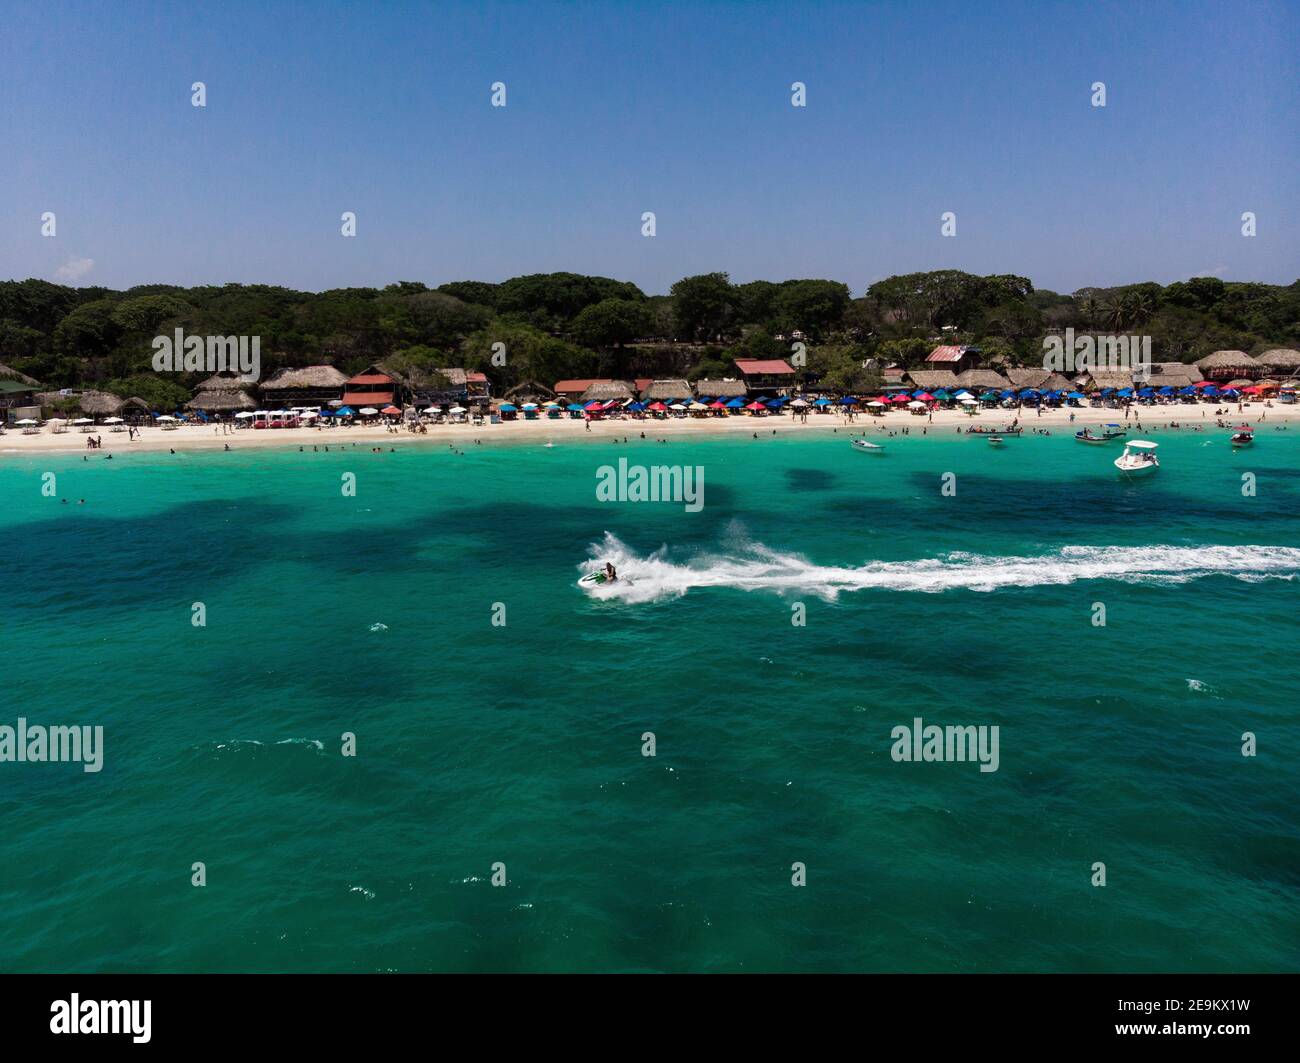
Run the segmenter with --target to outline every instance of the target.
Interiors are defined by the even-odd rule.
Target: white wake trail
[[[684,562],[669,561],[667,546],[641,557],[608,531],[601,542],[590,545],[589,560],[578,566],[584,573],[610,560],[618,571],[618,581],[588,588],[593,597],[636,603],[681,596],[694,589],[726,587],[748,591],[811,594],[832,601],[842,592],[874,589],[937,593],[950,590],[993,591],[1003,588],[1069,584],[1083,579],[1176,584],[1218,574],[1251,582],[1263,579],[1296,579],[1300,574],[1300,548],[1269,546],[1068,546],[1042,556],[991,556],[958,552],[912,561],[876,561],[856,567],[825,566],[753,542],[727,553],[702,553]]]

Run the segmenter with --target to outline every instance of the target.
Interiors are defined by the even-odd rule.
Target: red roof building
[[[764,393],[775,394],[794,387],[796,383],[796,372],[784,359],[735,359],[734,363],[739,371],[750,394]]]
[[[571,402],[575,402],[592,386],[596,384],[608,384],[614,382],[608,378],[592,378],[588,379],[576,379],[556,381],[552,389],[558,398],[564,398]]]
[[[344,405],[354,407],[381,407],[394,404],[399,382],[376,366],[371,366],[365,371],[349,379],[345,385],[342,400]]]
[[[950,369],[954,374],[977,368],[979,361],[979,348],[971,346],[946,345],[937,347],[926,357],[926,362],[938,368]]]

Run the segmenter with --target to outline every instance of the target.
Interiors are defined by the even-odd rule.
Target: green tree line
[[[723,271],[682,278],[665,297],[648,295],[631,282],[571,273],[534,274],[496,283],[462,280],[431,288],[417,281],[312,293],[265,285],[97,287],[73,288],[34,279],[0,282],[0,363],[54,388],[100,388],[166,405],[185,401],[201,375],[154,374],[152,337],[182,328],[189,335],[260,335],[264,377],[282,367],[329,363],[350,374],[377,362],[428,370],[457,365],[485,371],[500,390],[527,379],[549,384],[560,377],[734,376],[734,357],[789,358],[796,342],[805,344],[807,379],[831,388],[863,388],[875,383],[876,364],[918,365],[941,335],[949,342],[972,343],[1013,363],[1041,364],[1043,336],[1054,330],[1149,334],[1157,360],[1192,361],[1219,348],[1257,352],[1276,346],[1300,347],[1300,281],[1284,286],[1201,277],[1164,286],[1148,282],[1062,294],[1037,288],[1025,277],[941,270],[895,276],[876,282],[856,299],[842,282],[816,278],[734,284]],[[505,344],[505,363],[492,356]]]

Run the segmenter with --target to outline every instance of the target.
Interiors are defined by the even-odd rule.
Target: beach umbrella
[[[878,400],[872,400],[867,403],[868,407],[879,408],[883,407],[887,404]]]
[[[125,423],[123,419],[119,417],[111,417],[105,419],[105,424],[118,424]]]
[[[948,401],[950,398],[949,393],[944,389],[938,389],[933,394],[932,399],[940,401]]]
[[[810,404],[800,396],[791,402],[792,407],[805,408]]]
[[[21,419],[14,422],[17,426],[35,426],[38,422],[32,419]]]
[[[1117,394],[1120,397],[1132,397],[1134,391],[1130,388],[1123,388],[1118,391]]]
[[[349,416],[354,416],[354,410],[349,406],[345,405],[338,408],[335,412],[336,416],[344,417]]]
[[[458,405],[451,408],[449,412],[453,414],[462,414],[468,412],[466,408],[465,408]]]
[[[176,420],[176,418],[170,415],[162,415],[157,417],[157,420],[161,421],[172,422]]]
[[[667,408],[664,403],[657,401],[646,407],[653,412],[664,412]]]
[[[385,415],[401,415],[401,410],[394,406],[391,405],[383,408],[382,413]]]
[[[680,403],[672,403],[669,408],[676,411],[683,411],[687,408],[684,404]]]
[[[573,403],[567,406],[567,410],[570,412],[580,412],[585,408],[580,404]]]
[[[690,404],[689,409],[692,411],[701,411],[709,409],[708,405],[702,402],[696,401]]]
[[[813,405],[820,407],[824,407],[832,404],[832,401],[824,397],[820,397],[814,401]]]
[[[967,398],[973,397],[969,391],[963,390],[957,393],[955,397],[958,401]]]
[[[498,408],[499,411],[504,412],[517,412],[517,407],[512,404],[506,403],[502,403]]]
[[[741,408],[745,405],[742,399],[738,398],[734,398],[725,405],[728,409],[737,409]]]
[[[71,423],[75,425],[79,425],[92,424],[93,422],[90,418],[80,418],[74,419]]]
[[[1207,388],[1215,388],[1215,385],[1209,381],[1200,381],[1190,386],[1194,389]]]
[[[1137,393],[1138,397],[1151,397],[1155,393],[1153,388],[1147,388],[1139,389]]]
[[[524,403],[520,408],[526,411],[529,410],[534,410],[538,408],[537,404],[533,403]]]
[[[926,404],[919,400],[913,400],[907,403],[910,408],[925,408]]]
[[[712,409],[726,409],[726,405],[720,399],[708,405]]]
[[[1242,393],[1247,394],[1257,394],[1260,392],[1260,388],[1256,386],[1249,386],[1241,389]]]
[[[554,401],[550,401],[544,404],[548,408],[557,408],[561,406],[561,404]]]
[[[914,395],[915,399],[923,401],[934,401],[934,396],[926,392],[922,391]]]
[[[977,405],[979,401],[970,396],[957,400],[964,405]]]
[[[1171,395],[1175,394],[1175,389],[1172,387],[1167,385],[1159,389],[1159,394],[1165,396]]]
[[[756,401],[744,407],[744,408],[752,411],[761,411],[767,408],[760,402]]]

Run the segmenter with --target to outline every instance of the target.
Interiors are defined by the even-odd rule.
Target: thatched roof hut
[[[1011,386],[1017,389],[1030,388],[1042,390],[1052,390],[1044,386],[1052,374],[1050,370],[1034,368],[1007,368],[1005,372]]]
[[[959,388],[990,388],[1005,389],[1010,386],[1009,380],[1001,374],[995,371],[986,369],[971,369],[957,375],[955,383]]]
[[[1074,382],[1076,387],[1086,391],[1110,388],[1119,389],[1134,388],[1135,384],[1132,372],[1117,370],[1091,370],[1076,377]]]
[[[247,378],[234,374],[224,374],[218,373],[206,379],[197,386],[195,397],[186,404],[189,409],[215,413],[230,413],[245,410],[254,410],[258,408],[257,404],[243,389],[248,383]]]
[[[664,379],[653,381],[641,391],[640,398],[644,401],[662,401],[666,402],[688,400],[692,398],[694,394],[690,384],[684,379]]]
[[[78,407],[87,415],[93,417],[118,415],[123,405],[123,399],[109,393],[97,391],[89,391],[81,394],[78,398]]]
[[[957,375],[947,370],[924,370],[919,369],[910,371],[907,375],[917,387],[930,391],[941,389],[952,390],[958,388]]]
[[[695,392],[697,396],[716,398],[743,398],[748,396],[748,386],[742,381],[731,379],[722,379],[718,380],[700,379],[695,382]]]
[[[502,400],[513,405],[531,401],[556,401],[556,394],[552,389],[532,380],[526,380],[506,391]]]
[[[1300,373],[1300,351],[1287,348],[1274,348],[1263,352],[1255,358],[1256,363],[1263,368],[1265,372],[1285,378]]]
[[[330,365],[317,365],[298,368],[287,368],[279,370],[262,384],[262,389],[335,388],[341,389],[348,379],[340,370]]]
[[[1196,365],[1179,362],[1152,362],[1149,384],[1154,387],[1172,386],[1178,388],[1190,386],[1202,380],[1204,376]]]
[[[0,378],[9,379],[14,380],[25,385],[35,388],[40,386],[39,382],[33,378],[22,373],[5,364],[0,364]]]
[[[246,410],[254,410],[259,407],[245,391],[209,389],[200,391],[186,404],[189,409],[213,413],[231,413]]]
[[[634,399],[635,395],[631,383],[615,380],[591,384],[583,394],[580,401],[584,403],[595,401],[605,402],[611,400],[621,401]]]
[[[197,386],[196,391],[213,391],[242,390],[257,381],[239,374],[221,373],[216,373],[203,381]]]
[[[1255,376],[1259,368],[1258,363],[1242,350],[1218,350],[1198,360],[1195,364],[1207,378],[1220,380],[1229,377]]]
[[[151,412],[149,405],[146,401],[136,395],[123,401],[117,415],[130,419],[132,415],[147,417]]]

